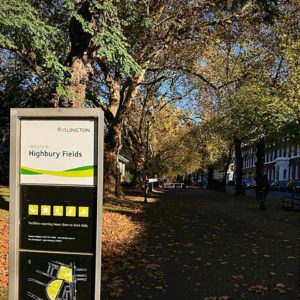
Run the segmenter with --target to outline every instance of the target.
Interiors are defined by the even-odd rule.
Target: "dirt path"
[[[171,300],[216,299],[278,299],[289,300],[298,299],[299,287],[299,213],[279,209],[278,204],[268,203],[268,209],[265,213],[258,211],[258,204],[254,198],[236,198],[231,195],[197,189],[169,191],[162,195],[161,201],[148,204],[144,217],[145,231],[143,237],[124,256],[119,263],[118,270],[111,279],[111,283],[123,287],[114,297],[106,292],[107,287],[103,286],[102,299],[126,299],[130,300],[139,299]]]

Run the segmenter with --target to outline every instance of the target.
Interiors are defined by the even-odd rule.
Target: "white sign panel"
[[[92,120],[48,120],[21,120],[21,176],[20,180],[21,184],[44,184],[67,185],[94,185],[95,181],[95,147],[94,143],[95,137],[95,122]]]

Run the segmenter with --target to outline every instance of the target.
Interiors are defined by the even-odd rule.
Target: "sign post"
[[[103,113],[98,109],[11,109],[10,176],[10,227],[9,272],[9,300],[59,300],[100,300],[101,256],[101,227],[103,180]]]

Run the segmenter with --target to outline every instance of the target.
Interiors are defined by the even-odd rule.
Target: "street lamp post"
[[[144,203],[147,203],[148,194],[149,190],[148,175],[148,158],[149,140],[149,133],[150,123],[152,118],[152,114],[149,108],[148,108],[145,113],[145,119],[147,123],[146,132],[146,145],[145,164],[145,173],[144,198]]]

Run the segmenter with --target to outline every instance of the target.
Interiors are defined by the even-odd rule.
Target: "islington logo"
[[[58,132],[71,133],[89,133],[91,131],[90,128],[70,128],[58,127],[57,130]]]

